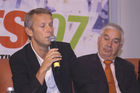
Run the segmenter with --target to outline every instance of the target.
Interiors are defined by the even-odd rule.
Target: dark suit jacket
[[[92,55],[88,55],[80,57],[79,57],[77,62],[75,63],[75,67],[73,69],[73,75],[75,79],[74,81],[74,85],[76,93],[108,93],[109,91],[109,90],[108,86],[107,81],[104,70],[97,54],[90,54]],[[134,66],[130,63],[125,60],[122,59],[118,57],[115,60],[115,68],[116,76],[121,93],[140,93],[140,92],[137,87],[138,87],[136,77],[134,70]]]
[[[30,45],[31,44],[27,44],[27,45],[23,47],[24,48],[20,50],[11,56],[10,61],[10,66],[12,71],[13,77],[12,76],[15,92],[16,93],[46,93],[47,88],[45,80],[43,86],[42,86],[36,78],[36,74],[40,67],[40,66],[35,54],[32,49]],[[62,56],[62,61],[60,63],[61,66],[60,66],[59,70],[55,70],[52,65],[52,67],[53,73],[56,84],[60,92],[61,93],[72,93],[72,88],[71,71],[71,66],[76,58],[76,57],[70,46],[71,45],[67,43],[57,42],[57,47],[58,47],[60,52]]]

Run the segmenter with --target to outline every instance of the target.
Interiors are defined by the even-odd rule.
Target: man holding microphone
[[[26,14],[24,22],[25,30],[25,31],[29,38],[31,42],[27,44],[20,50],[13,54],[10,59],[10,64],[12,72],[13,78],[12,76],[14,87],[15,93],[72,93],[72,87],[71,70],[71,66],[76,58],[76,57],[73,51],[70,46],[70,44],[62,42],[55,42],[56,48],[50,48],[51,42],[49,37],[54,36],[53,23],[52,15],[50,11],[44,8],[38,8],[32,10]],[[61,62],[56,64],[56,67],[57,65],[59,69],[57,69],[53,66],[54,62]]]

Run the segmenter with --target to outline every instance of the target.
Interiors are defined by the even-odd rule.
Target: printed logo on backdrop
[[[58,42],[59,41],[69,42],[74,50],[77,56],[80,56],[97,52],[97,39],[100,32],[100,30],[104,25],[108,23],[108,0],[0,0],[0,59],[7,59],[15,52],[23,47],[28,41],[28,39],[24,31],[24,25],[23,27],[25,13],[34,8],[40,7],[49,8],[53,14],[54,26],[55,34],[57,38]]]

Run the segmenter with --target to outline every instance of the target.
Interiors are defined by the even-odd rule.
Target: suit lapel
[[[116,57],[115,62],[115,68],[116,78],[118,82],[118,85],[122,93],[123,91],[125,93],[126,91],[125,92],[125,87],[123,87],[124,85],[124,77],[123,70],[121,64],[122,66],[121,62],[122,61],[118,59],[120,58]]]
[[[101,62],[97,54],[92,54],[94,55],[89,56],[87,60],[87,64],[89,64],[87,69],[89,69],[90,73],[91,81],[92,81],[97,85],[95,86],[98,93],[108,93],[109,88],[108,87],[107,81],[104,70],[102,66]]]
[[[40,67],[39,63],[35,54],[32,49],[30,44],[28,44],[26,48],[26,57],[28,61],[27,61],[29,65],[30,66],[32,71],[35,76]],[[46,83],[44,80],[43,87],[43,88],[45,92],[47,88]]]
[[[29,60],[28,63],[29,64],[31,68],[33,73],[36,74],[40,67],[40,66],[35,54],[32,49],[30,44],[28,44],[26,49],[27,51],[26,52],[27,60]]]
[[[103,91],[101,89],[100,91],[104,92],[109,91],[109,89],[106,76],[101,62],[97,54],[96,55],[96,59],[98,60],[96,60],[98,67],[97,65],[98,68],[96,69],[99,69],[100,79],[102,83],[101,87],[102,86],[104,85],[104,90],[102,87]]]
[[[121,71],[122,73],[120,66],[121,68],[120,64],[121,65],[120,61],[116,58],[115,61],[115,68],[116,78],[118,82],[118,84],[121,84],[122,80],[123,77]]]
[[[89,70],[92,71],[90,73],[93,73],[94,70],[95,74],[97,74],[98,78],[99,80],[99,78],[105,81],[103,82],[107,82],[106,81],[105,77],[106,79],[105,73],[100,60],[97,54],[95,55],[91,55],[90,58],[87,59],[90,61],[89,65],[90,63],[89,67],[93,70]],[[93,79],[95,76],[96,75],[93,75]],[[91,75],[92,75],[93,74],[91,74]]]

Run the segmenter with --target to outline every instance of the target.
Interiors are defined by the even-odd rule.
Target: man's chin
[[[112,53],[110,52],[104,52],[104,55],[109,56],[111,56]]]
[[[47,42],[42,45],[44,46],[50,46],[51,44],[51,42]]]
[[[105,52],[104,57],[110,57],[113,56],[109,53],[106,53]]]
[[[46,45],[51,45],[51,43],[52,42],[48,41],[47,40]]]

